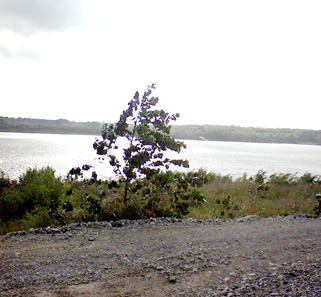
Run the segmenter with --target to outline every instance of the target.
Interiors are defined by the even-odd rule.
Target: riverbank
[[[232,220],[156,219],[129,221],[121,221],[117,223],[94,223],[68,225],[63,231],[51,230],[33,230],[23,233],[0,236],[0,268],[0,296],[7,296],[131,296],[296,296],[319,296],[321,292],[321,272],[320,268],[321,240],[320,236],[321,219],[312,219],[302,214],[284,217],[273,217],[262,219],[255,216],[249,216]]]
[[[296,129],[278,128],[261,128],[219,125],[172,125],[171,133],[176,139],[191,140],[226,141],[261,143],[277,143],[298,144],[321,145],[321,130]],[[55,134],[94,135],[101,135],[102,122],[76,122],[64,119],[52,120],[21,118],[0,117],[0,132],[42,133]]]
[[[260,171],[253,177],[244,177],[234,180],[229,176],[223,176],[201,170],[187,173],[169,172],[158,175],[156,180],[137,180],[132,186],[131,198],[127,204],[122,198],[124,184],[109,180],[104,181],[63,179],[55,176],[55,172],[51,167],[39,169],[30,169],[16,181],[11,179],[0,173],[0,234],[33,228],[64,225],[74,223],[93,221],[111,221],[123,219],[144,219],[152,217],[170,217],[204,219],[221,218],[221,219],[242,217],[248,215],[256,215],[264,217],[302,213],[312,216],[318,215],[321,211],[316,195],[320,192],[320,176],[314,176],[310,174],[299,176],[288,174],[275,174],[268,176],[264,171]],[[153,189],[158,184],[157,190]]]
[[[223,219],[254,215],[265,217],[303,213],[314,217],[321,213],[320,202],[315,198],[320,191],[320,176],[314,176],[310,174],[299,176],[288,174],[275,174],[268,176],[264,171],[260,171],[253,177],[244,177],[234,180],[229,176],[223,176],[201,170],[193,172],[183,173],[170,171],[158,175],[152,180],[138,180],[132,185],[130,200],[126,203],[123,198],[124,185],[114,180],[85,180],[63,179],[55,176],[55,172],[52,168],[48,167],[39,170],[31,168],[16,181],[0,174],[0,234],[32,228],[55,226],[92,221],[113,221],[123,219],[144,219],[152,217],[168,217],[204,219],[219,218]]]

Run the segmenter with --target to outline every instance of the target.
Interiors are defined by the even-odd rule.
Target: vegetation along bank
[[[110,180],[98,180],[94,170],[90,179],[83,179],[83,171],[92,170],[90,164],[71,169],[66,179],[55,176],[54,168],[29,169],[17,180],[12,180],[0,171],[0,234],[17,230],[62,225],[79,222],[102,221],[114,221],[124,219],[142,219],[154,217],[196,218],[201,219],[241,217],[247,215],[256,215],[262,217],[303,213],[312,216],[317,216],[321,214],[320,195],[321,177],[307,173],[302,176],[281,173],[268,176],[262,170],[252,177],[244,176],[235,180],[228,176],[223,176],[202,170],[187,172],[169,170],[170,166],[189,168],[188,160],[166,158],[164,152],[169,150],[178,153],[187,146],[182,141],[178,141],[172,136],[170,122],[178,120],[179,114],[171,115],[164,111],[156,109],[159,99],[152,96],[153,84],[142,95],[136,92],[116,124],[104,124],[101,131],[102,137],[95,140],[93,147],[99,157],[109,162],[117,178]],[[120,156],[117,138],[125,139],[127,143]]]
[[[321,130],[293,129],[256,128],[252,127],[229,126],[221,125],[173,125],[171,131],[172,136],[177,139],[220,141],[254,142],[261,143],[277,143],[300,144],[308,144],[321,145]],[[0,132],[44,133],[62,134],[99,135],[101,131],[102,122],[74,122],[63,119],[55,120],[46,120],[36,119],[0,117]]]

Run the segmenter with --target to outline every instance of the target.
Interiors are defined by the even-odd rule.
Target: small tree
[[[169,123],[177,120],[179,114],[170,115],[163,110],[157,110],[155,107],[159,101],[159,97],[152,97],[152,89],[155,89],[155,84],[151,84],[141,98],[137,91],[132,100],[128,103],[128,107],[121,115],[119,121],[115,124],[104,124],[102,131],[102,140],[96,139],[93,146],[97,154],[103,156],[107,156],[115,174],[125,183],[125,188],[123,196],[125,203],[129,199],[128,194],[131,183],[138,177],[149,177],[154,174],[159,172],[162,167],[169,169],[170,165],[181,166],[187,168],[190,166],[187,160],[165,158],[164,152],[168,150],[174,151],[178,153],[187,146],[183,142],[177,141],[169,135],[171,127]],[[127,139],[127,145],[123,150],[122,160],[119,160],[113,152],[119,148],[116,142],[119,137]]]

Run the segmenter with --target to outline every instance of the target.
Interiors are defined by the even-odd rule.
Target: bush
[[[54,169],[48,167],[39,170],[35,169],[29,169],[25,174],[20,177],[20,194],[22,195],[25,205],[26,210],[31,211],[36,206],[41,206],[50,210],[53,212],[58,206],[63,187],[63,183],[61,182],[60,178],[56,178],[54,174],[55,173]]]
[[[296,175],[287,173],[288,174],[279,173],[281,174],[273,174],[269,177],[267,182],[271,184],[280,185],[292,185],[297,184],[298,180],[297,176]]]
[[[320,192],[320,177],[308,174],[299,177],[289,174],[274,174],[268,177],[262,170],[254,177],[248,178],[244,176],[234,181],[230,176],[221,176],[201,170],[188,172],[160,171],[151,171],[146,177],[137,179],[131,182],[128,188],[129,201],[124,201],[123,197],[125,182],[121,180],[102,181],[98,180],[63,180],[55,177],[53,169],[49,168],[29,169],[16,181],[10,180],[4,173],[0,173],[0,234],[15,230],[66,224],[75,222],[102,221],[125,219],[143,219],[151,217],[184,217],[189,216],[202,219],[215,217],[230,218],[252,214],[256,214],[263,217],[277,215],[291,214],[301,212],[313,215],[320,212],[314,195]]]
[[[10,179],[11,178],[7,177],[5,173],[1,170],[0,171],[0,194],[3,194],[6,190],[7,189],[11,187],[13,183]]]
[[[0,177],[1,190],[0,203],[0,221],[7,222],[11,220],[20,219],[29,212],[33,211],[37,208],[42,208],[47,209],[50,213],[54,213],[58,206],[63,187],[63,182],[54,176],[54,170],[49,167],[38,170],[39,169],[29,169],[20,177],[18,182],[15,183]]]
[[[320,176],[316,175],[314,176],[310,173],[305,173],[305,174],[301,176],[298,180],[299,183],[306,184],[321,184]]]

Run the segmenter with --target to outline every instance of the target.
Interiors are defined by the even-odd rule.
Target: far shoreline
[[[188,140],[192,141],[209,142],[225,142],[246,143],[267,144],[283,144],[300,145],[304,145],[321,146],[321,143],[299,142],[276,142],[269,141],[271,142],[257,141],[237,140],[229,139],[231,140],[217,139],[208,139],[204,137],[200,136],[199,137],[198,139],[192,138],[178,138],[174,136],[175,139],[184,141]],[[14,130],[10,131],[6,131],[0,130],[0,133],[6,133],[27,134],[32,134],[53,135],[64,135],[69,136],[67,135],[82,136],[88,136],[101,137],[101,134],[97,133],[76,133],[69,131],[70,132],[66,131],[61,132],[57,131],[16,131]]]
[[[213,141],[235,142],[256,143],[266,143],[316,145],[321,145],[321,130],[305,129],[275,128],[263,128],[220,125],[198,125],[186,124],[182,125],[176,124],[171,127],[171,134],[175,139],[188,140]],[[63,119],[53,120],[22,118],[11,118],[0,116],[0,132],[20,133],[55,134],[78,135],[101,135],[101,130],[104,124],[109,124],[102,122],[76,122]]]

